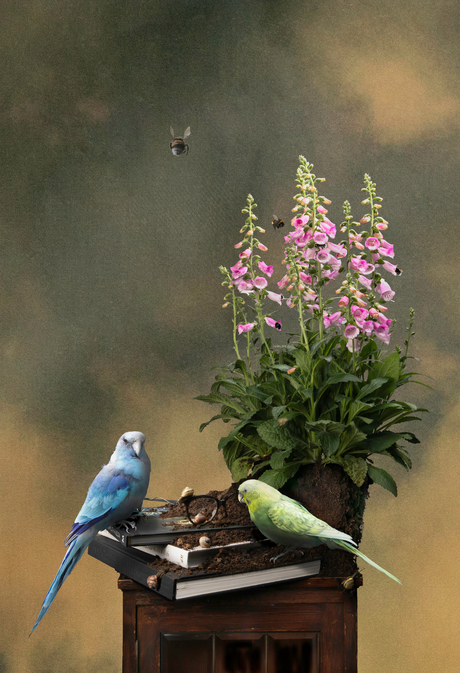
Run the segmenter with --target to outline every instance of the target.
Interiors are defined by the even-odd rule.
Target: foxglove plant
[[[383,273],[399,276],[402,271],[388,259],[394,259],[394,247],[383,237],[389,224],[380,214],[382,200],[376,193],[376,186],[367,174],[364,179],[364,204],[369,211],[359,222],[353,221],[349,201],[344,203],[344,220],[338,228],[328,217],[329,200],[318,193],[318,184],[325,181],[312,173],[313,166],[302,156],[297,172],[293,230],[285,236],[284,274],[272,291],[269,287],[274,268],[260,257],[268,249],[258,238],[264,231],[256,222],[254,198],[249,194],[243,213],[248,215],[240,232],[244,236],[234,247],[240,251],[238,260],[231,268],[219,267],[228,290],[223,306],[233,309],[233,338],[236,360],[217,375],[210,394],[196,398],[221,405],[221,413],[202,425],[200,431],[214,420],[237,421],[230,433],[218,443],[236,481],[258,471],[260,479],[279,489],[301,466],[318,461],[339,464],[358,487],[368,478],[397,495],[396,483],[388,472],[373,464],[372,455],[386,455],[409,470],[412,462],[401,440],[417,444],[418,440],[411,432],[394,432],[388,428],[399,423],[420,419],[412,414],[423,411],[412,404],[392,399],[395,389],[413,380],[414,373],[406,371],[414,314],[411,309],[404,354],[398,346],[388,355],[383,347],[389,346],[394,320],[386,314],[395,294]],[[274,347],[265,327],[281,331],[282,323],[272,312],[283,303],[298,314],[299,334],[286,344]],[[344,238],[336,243],[337,228]],[[340,286],[333,292],[334,281]]]

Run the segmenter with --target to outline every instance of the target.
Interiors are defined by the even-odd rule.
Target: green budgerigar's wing
[[[267,509],[267,515],[274,525],[280,529],[289,533],[300,535],[308,535],[314,537],[335,540],[344,540],[355,546],[356,545],[351,536],[330,526],[325,522],[314,516],[300,504],[292,500],[279,500]]]

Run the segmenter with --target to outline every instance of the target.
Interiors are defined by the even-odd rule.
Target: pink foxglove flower
[[[300,272],[299,275],[300,280],[302,280],[305,284],[310,285],[312,284],[312,279],[311,275],[308,275],[303,272]]]
[[[316,244],[321,245],[325,245],[328,241],[328,236],[323,232],[318,232],[318,231],[314,233],[313,238]]]
[[[240,278],[246,274],[248,270],[248,267],[246,266],[241,267],[237,269],[235,268],[238,264],[238,263],[233,267],[231,267],[232,275],[233,279],[236,280]]]
[[[277,284],[279,288],[280,289],[284,289],[290,283],[290,279],[286,274]]]
[[[280,331],[282,327],[282,325],[280,321],[277,321],[269,317],[265,317],[265,321],[269,326],[274,328]]]
[[[362,323],[361,327],[361,331],[367,336],[371,336],[374,330],[374,321],[371,320],[367,320]]]
[[[326,215],[328,212],[328,210],[321,205],[318,205],[317,207],[317,211],[321,214],[322,214]]]
[[[291,219],[291,223],[295,228],[304,227],[307,223],[308,225],[309,219],[310,219],[308,215],[302,215],[302,216],[295,218]]]
[[[345,246],[342,244],[337,244],[333,243],[329,241],[328,240],[327,247],[331,252],[335,253],[337,258],[339,259],[344,257],[348,254],[347,253]]]
[[[344,332],[344,336],[348,339],[355,339],[359,334],[359,330],[357,326],[352,324],[348,324],[345,328]]]
[[[393,258],[394,256],[394,246],[386,241],[381,239],[380,243],[380,247],[379,245],[378,251],[380,255],[389,257]]]
[[[324,325],[327,329],[328,328],[332,325],[339,324],[343,324],[341,323],[345,322],[345,318],[339,310],[338,312],[336,312],[331,315],[324,315],[323,319]]]
[[[239,254],[239,258],[242,259],[247,259],[251,256],[252,252],[250,248],[246,249],[246,250]]]
[[[364,275],[360,274],[358,278],[360,284],[364,285],[368,290],[371,290],[372,288],[372,279],[368,278],[367,279]]]
[[[377,337],[381,340],[387,345],[389,344],[390,340],[389,328],[378,323],[374,323],[374,330]]]
[[[248,323],[243,325],[243,324],[238,325],[238,334],[246,333],[254,329],[254,328],[256,324],[255,322],[253,323]]]
[[[339,307],[345,307],[347,306],[349,302],[349,298],[346,296],[342,296],[339,301],[338,304]]]
[[[359,342],[355,339],[348,339],[347,342],[347,348],[351,353],[355,352],[355,353],[359,351],[360,350],[360,346]]]
[[[273,266],[266,265],[263,261],[259,261],[258,265],[259,269],[269,277],[271,277],[273,273]]]
[[[281,305],[282,303],[283,296],[282,294],[278,294],[270,291],[267,292],[267,297],[271,300],[276,302]]]
[[[380,242],[378,238],[374,237],[368,237],[365,242],[365,247],[366,247],[371,251],[375,251],[379,248],[380,244]]]
[[[388,301],[392,300],[393,296],[394,296],[395,292],[391,290],[391,288],[387,282],[382,279],[379,285],[377,285],[376,290],[380,293],[381,297],[384,301]]]
[[[317,261],[321,263],[321,264],[325,264],[329,262],[331,258],[331,257],[330,253],[326,250],[321,250],[317,252],[316,257]]]
[[[257,276],[254,280],[253,282],[255,287],[259,289],[263,289],[268,286],[267,285],[268,283],[265,277]]]
[[[401,275],[402,271],[395,265],[387,261],[384,261],[382,267],[387,271],[393,274],[393,275],[397,276]]]
[[[253,294],[254,284],[250,281],[239,280],[241,281],[237,282],[237,287],[238,291],[244,294]]]
[[[261,251],[266,252],[268,249],[264,244],[260,243],[258,243],[257,246]]]
[[[336,233],[336,225],[331,222],[326,216],[322,222],[320,222],[320,229],[330,237],[335,239]]]

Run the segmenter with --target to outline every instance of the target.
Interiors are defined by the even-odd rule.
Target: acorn
[[[202,513],[198,513],[194,518],[194,522],[195,524],[199,524],[204,523],[207,519],[207,517]]]
[[[194,489],[190,487],[185,487],[182,491],[181,495],[178,501],[178,503],[182,503],[184,499],[188,498],[194,495]]]
[[[210,538],[205,536],[202,536],[199,540],[199,545],[203,548],[209,548],[211,545],[212,544]]]

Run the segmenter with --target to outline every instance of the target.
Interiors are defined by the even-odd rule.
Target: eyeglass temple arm
[[[144,500],[153,501],[162,501],[172,505],[178,504],[176,500],[170,500],[160,497],[152,497],[154,498],[145,497]]]

